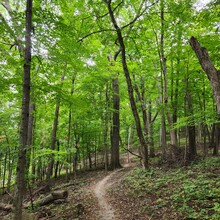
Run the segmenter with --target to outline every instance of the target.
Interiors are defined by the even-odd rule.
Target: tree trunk
[[[60,101],[59,97],[56,105],[56,106],[54,119],[52,135],[51,148],[51,150],[55,150],[56,142],[56,138],[58,125],[59,111],[60,105]],[[50,161],[48,166],[47,175],[47,180],[51,179],[50,178],[53,174],[54,159],[53,154],[50,158]]]
[[[109,158],[108,153],[109,155],[108,142],[108,134],[109,118],[109,99],[108,88],[108,84],[106,84],[106,92],[105,96],[106,100],[106,107],[104,115],[104,123],[103,136],[104,146],[105,162],[105,171],[109,170],[108,169],[109,162]],[[96,148],[95,150],[95,165],[96,163]]]
[[[3,172],[2,187],[2,194],[4,194],[5,190],[5,183],[6,177],[7,163],[8,152],[5,153],[4,164]]]
[[[190,44],[192,48],[195,52],[203,69],[206,73],[211,84],[211,86],[214,98],[216,102],[217,110],[217,111],[220,116],[220,70],[217,70],[212,63],[208,53],[206,49],[200,46],[200,45],[196,38],[192,37],[190,39]]]
[[[55,112],[53,127],[52,134],[51,146],[51,150],[55,150],[55,148],[57,140],[56,136],[57,136],[58,123],[59,117],[60,102],[60,98],[58,95],[57,100]],[[54,159],[53,155],[51,155],[49,164],[48,167],[46,180],[47,179],[48,181],[53,174]],[[64,79],[64,74],[61,78],[61,83],[62,83]]]
[[[219,124],[216,123],[215,126],[215,142],[213,150],[213,156],[218,156],[218,153],[220,141],[220,135],[219,137],[220,132],[220,128]]]
[[[20,138],[20,142],[18,156],[17,170],[16,181],[16,194],[14,204],[15,208],[14,219],[17,220],[22,220],[22,205],[23,197],[25,193],[26,189],[26,181],[25,177],[26,171],[26,152],[27,148],[28,126],[29,113],[30,93],[30,86],[31,56],[31,40],[32,18],[32,0],[27,0],[26,5],[26,19],[25,40],[24,63],[23,69],[24,69],[23,82],[23,86],[22,109],[21,117]]]
[[[153,121],[152,116],[152,107],[151,100],[148,100],[148,139],[150,150],[150,155],[148,156],[153,157],[155,157],[154,141],[153,133],[154,135],[153,127],[153,123],[156,118],[155,116]]]
[[[119,133],[120,129],[120,124],[119,113],[120,105],[119,90],[118,79],[117,77],[112,80],[113,96],[113,109],[112,126],[112,130],[111,134],[112,142],[111,140],[112,145],[111,152],[111,167],[114,169],[121,167],[119,159],[119,143],[120,137]]]
[[[205,48],[201,47],[199,43],[196,38],[192,36],[190,39],[190,44],[192,48],[195,52],[197,56],[202,68],[205,72],[207,75],[211,85],[213,95],[216,103],[217,109],[218,117],[220,117],[220,70],[217,70],[212,63],[207,50]],[[218,153],[219,138],[220,132],[220,124],[218,123],[216,123],[216,142],[214,148],[213,154],[217,155]]]
[[[142,153],[142,164],[144,169],[148,169],[149,166],[148,161],[148,146],[143,134],[142,127],[141,129],[141,124],[134,97],[134,91],[130,75],[127,64],[126,55],[126,50],[123,37],[122,34],[122,32],[117,23],[116,19],[115,19],[113,11],[111,7],[111,0],[108,0],[107,3],[109,13],[111,20],[112,23],[116,31],[118,39],[120,46],[122,58],[122,63],[123,69],[127,84],[128,93],[132,111],[134,118],[136,126],[137,133],[140,143],[142,150],[141,155]]]
[[[12,178],[13,166],[15,159],[15,157],[13,153],[12,154],[11,156],[11,149],[9,146],[8,151],[8,156],[9,154],[8,163],[8,174],[7,187],[7,191],[10,192],[11,180]]]
[[[193,161],[194,160],[197,153],[196,150],[196,131],[194,122],[193,111],[192,97],[191,95],[189,83],[188,66],[187,68],[186,78],[185,80],[186,86],[185,91],[186,89],[185,102],[185,115],[188,117],[190,117],[190,120],[187,125],[187,129],[189,144],[189,158],[188,156],[189,161]]]
[[[165,110],[170,131],[170,143],[174,151],[174,154],[176,154],[177,150],[177,137],[176,132],[173,126],[173,117],[171,116],[169,107],[168,102],[169,102],[168,97],[167,77],[167,69],[166,60],[164,52],[164,36],[165,28],[164,9],[164,2],[165,1],[161,0],[161,29],[160,48],[160,54],[161,70],[163,77],[163,95],[164,99],[163,101],[165,105],[166,109]]]
[[[54,178],[57,178],[58,176],[58,170],[60,162],[61,161],[56,161],[55,169],[54,174]],[[58,153],[60,149],[60,143],[58,139],[57,141],[57,149]]]
[[[31,153],[31,148],[33,144],[33,134],[34,122],[34,118],[35,104],[30,102],[32,101],[30,100],[29,108],[29,112],[28,129],[27,146],[27,176],[28,174],[29,169],[30,165]]]

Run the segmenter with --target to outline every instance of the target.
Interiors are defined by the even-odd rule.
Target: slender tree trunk
[[[30,102],[32,101],[30,99],[29,110],[29,115],[28,126],[28,130],[27,147],[27,176],[28,174],[29,169],[30,165],[31,155],[31,150],[33,143],[33,136],[34,120],[35,104]]]
[[[176,154],[177,150],[177,145],[178,145],[176,132],[173,126],[173,119],[170,113],[168,102],[169,102],[168,97],[167,77],[167,69],[166,60],[164,52],[164,36],[165,28],[164,9],[164,0],[161,0],[161,31],[160,48],[160,52],[161,58],[160,56],[161,64],[161,69],[163,77],[164,83],[163,81],[163,86],[164,92],[163,90],[164,98],[164,103],[166,107],[166,110],[165,110],[167,118],[170,131],[170,143],[173,149],[175,154]]]
[[[9,146],[8,153],[9,157],[8,158],[8,172],[7,187],[7,191],[10,192],[11,182],[13,170],[13,166],[15,158],[14,155],[11,155],[11,149]]]
[[[195,158],[197,153],[196,148],[196,130],[194,120],[193,114],[194,116],[193,107],[193,103],[191,93],[189,78],[188,62],[187,61],[187,65],[185,81],[186,86],[185,91],[185,115],[186,117],[190,117],[190,120],[188,121],[187,128],[187,133],[189,145],[188,150],[188,157],[189,161],[193,161]]]
[[[58,170],[60,162],[61,161],[57,161],[55,166],[54,177],[57,178],[58,176]],[[57,145],[57,150],[59,153],[60,148],[60,144],[59,140],[56,141]]]
[[[57,100],[55,111],[53,127],[52,133],[51,146],[51,150],[55,150],[57,139],[57,134],[58,124],[59,116],[60,102],[60,98],[58,95]],[[46,179],[49,180],[50,178],[53,174],[54,158],[53,154],[52,156],[51,154],[50,161],[48,167]],[[63,82],[64,78],[64,76],[62,76],[61,79],[61,83]]]
[[[153,138],[154,133],[153,128],[153,122],[154,122],[152,118],[152,107],[151,100],[148,100],[148,139],[150,150],[150,157],[155,157],[154,141],[154,136]]]
[[[69,109],[68,126],[67,143],[67,152],[68,152],[66,157],[67,161],[67,162],[71,163],[72,159],[72,153],[73,152],[69,151],[71,147],[71,142],[70,144],[71,140],[72,120],[72,104],[69,105]],[[66,178],[68,181],[69,177],[69,173],[71,173],[71,167],[68,167],[68,164],[66,167]],[[70,95],[72,96],[74,92],[74,86],[75,80],[75,76],[73,76],[72,79],[72,86]]]
[[[214,129],[215,133],[215,142],[213,150],[213,156],[218,156],[219,147],[220,143],[220,134],[219,136],[220,132],[220,128],[219,123],[217,124],[216,122],[215,127],[215,131]]]
[[[28,126],[29,113],[30,93],[30,87],[31,79],[30,81],[31,61],[31,39],[32,17],[32,0],[27,0],[26,9],[26,23],[25,40],[24,63],[23,69],[24,69],[23,82],[23,86],[22,109],[21,117],[20,138],[20,143],[19,148],[17,168],[16,183],[16,194],[14,204],[15,208],[14,215],[14,219],[17,220],[22,220],[22,205],[23,197],[25,193],[26,189],[26,152],[27,148]]]
[[[6,176],[7,164],[8,152],[5,153],[4,162],[3,174],[2,187],[2,194],[4,194],[5,190],[5,184]]]
[[[56,140],[57,132],[58,125],[59,111],[60,105],[60,101],[59,97],[56,105],[56,106],[54,119],[52,135],[51,148],[51,150],[55,150],[56,143],[57,139]],[[50,158],[50,161],[48,166],[47,175],[47,180],[51,179],[50,178],[53,174],[54,159],[53,154]]]
[[[108,135],[109,119],[109,96],[108,92],[109,94],[108,84],[106,84],[106,95],[105,93],[106,104],[104,116],[104,125],[103,136],[105,157],[105,171],[109,170],[108,169],[109,162],[109,158],[108,153],[109,155],[108,142]],[[96,161],[96,153],[95,155],[95,163]]]
[[[148,161],[148,146],[143,134],[142,127],[141,129],[141,124],[134,97],[134,91],[130,75],[127,64],[126,55],[126,50],[123,37],[122,34],[122,32],[117,23],[115,18],[114,13],[111,7],[111,0],[108,0],[107,3],[109,13],[111,20],[112,23],[116,31],[118,39],[120,46],[122,58],[122,63],[123,69],[127,84],[128,93],[132,111],[135,121],[137,133],[141,146],[142,150],[141,155],[142,153],[142,164],[144,169],[148,169],[149,166]]]
[[[189,160],[192,161],[194,160],[197,153],[196,150],[196,143],[195,136],[196,138],[195,125],[191,123],[193,122],[188,122],[191,124],[187,125],[188,136],[189,140]],[[185,110],[192,116],[193,114],[193,110],[192,106],[191,95],[189,94],[189,90],[187,90],[186,101],[187,105],[187,109]]]
[[[4,128],[4,133],[6,138],[7,146],[7,150],[5,156],[4,162],[4,166],[3,181],[2,185],[3,191],[4,194],[5,185],[5,181],[7,168],[7,158],[9,162],[8,163],[8,171],[9,173],[11,168],[10,163],[11,158],[10,151],[10,143],[6,132]],[[11,177],[10,178],[11,180]]]

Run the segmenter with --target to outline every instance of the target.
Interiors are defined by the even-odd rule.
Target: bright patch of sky
[[[211,2],[213,0],[198,0],[194,5],[194,6],[198,11],[204,8],[207,4]]]

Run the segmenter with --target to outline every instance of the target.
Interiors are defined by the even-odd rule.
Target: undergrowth
[[[142,201],[140,211],[145,213],[153,219],[211,219],[216,220],[220,219],[220,158],[209,158],[201,162],[198,162],[190,166],[176,169],[164,170],[160,168],[153,168],[147,171],[144,171],[140,168],[134,169],[131,174],[124,179],[124,182],[128,196],[135,198],[141,198]]]

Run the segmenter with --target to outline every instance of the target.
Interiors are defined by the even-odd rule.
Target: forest
[[[0,218],[19,220],[26,219],[114,219],[118,220],[145,219],[220,219],[220,160],[219,156],[220,129],[220,0],[49,0],[0,0],[0,170]],[[44,197],[48,192],[47,187],[53,192],[40,203],[37,197],[41,189]],[[92,192],[96,197],[86,194],[92,183],[96,189]],[[58,208],[53,207],[55,200],[62,200]],[[63,211],[66,205],[67,196],[69,208]],[[52,208],[45,203],[52,203]],[[110,206],[114,213],[109,213]],[[45,212],[44,216],[38,215]]]

